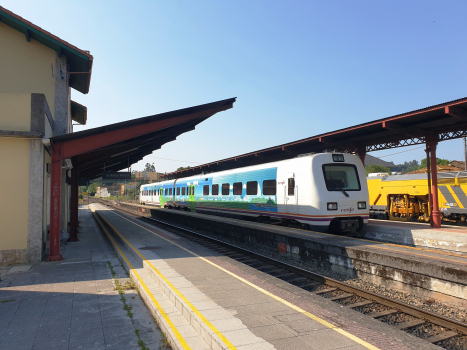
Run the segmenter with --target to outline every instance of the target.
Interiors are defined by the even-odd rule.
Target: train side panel
[[[371,214],[373,218],[388,218],[392,220],[415,221],[428,221],[431,214],[429,210],[428,187],[428,183],[427,174],[410,174],[406,175],[393,175],[381,178],[368,178],[367,180],[370,193],[370,202]],[[438,195],[439,209],[442,215],[443,221],[462,222],[466,222],[467,208],[467,172],[456,172],[452,173],[438,173]]]

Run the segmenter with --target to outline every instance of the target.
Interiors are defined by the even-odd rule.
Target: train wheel
[[[467,219],[466,215],[460,215],[459,218],[461,224],[465,225],[465,224],[467,220]]]

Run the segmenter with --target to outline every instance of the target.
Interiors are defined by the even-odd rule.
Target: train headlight
[[[327,205],[327,209],[330,210],[337,210],[337,203],[335,202],[328,202]]]
[[[342,154],[332,154],[332,158],[334,162],[344,162],[344,155]]]
[[[358,202],[358,209],[366,209],[366,202]]]

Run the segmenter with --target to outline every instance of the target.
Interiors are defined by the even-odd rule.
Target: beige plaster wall
[[[0,221],[2,224],[0,228],[0,250],[27,249],[28,225],[29,174],[29,139],[4,138],[0,137],[0,199]]]
[[[41,93],[45,94],[53,119],[55,108],[54,104],[55,98],[55,80],[53,71],[55,63],[56,52],[32,39],[29,43],[26,39],[25,34],[18,31],[0,22],[0,91],[31,93]]]
[[[15,93],[0,91],[0,130],[23,131],[31,131],[31,93]],[[0,79],[0,86],[2,83],[2,79]]]

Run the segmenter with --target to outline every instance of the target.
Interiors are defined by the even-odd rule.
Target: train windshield
[[[358,175],[357,170],[355,165],[347,164],[323,164],[323,170],[326,186],[329,191],[360,191],[361,188]]]

